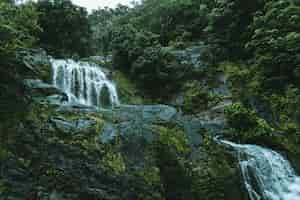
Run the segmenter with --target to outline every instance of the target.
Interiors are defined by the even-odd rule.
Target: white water
[[[274,151],[255,145],[243,145],[237,144],[227,141],[222,140],[221,142],[232,147],[239,152],[239,162],[242,173],[244,180],[245,186],[248,192],[249,196],[251,200],[300,200],[300,177],[298,177],[288,161],[284,157],[278,153]]]
[[[53,59],[51,60],[53,72],[53,84],[57,87],[63,90],[67,94],[69,103],[77,103],[90,106],[96,106],[100,107],[104,104],[100,100],[105,88],[108,92],[111,106],[118,105],[119,101],[117,91],[114,83],[108,79],[103,71],[96,65],[92,65],[86,62],[76,62],[70,59],[68,60],[59,60]]]

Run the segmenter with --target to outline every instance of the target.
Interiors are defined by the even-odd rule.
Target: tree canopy
[[[42,32],[38,36],[41,46],[47,50],[51,54],[55,56],[71,56],[75,55],[80,56],[86,56],[90,54],[90,46],[91,30],[89,24],[88,18],[88,14],[85,8],[74,5],[70,0],[56,0],[52,1],[46,0],[39,0],[36,4],[37,11],[40,13],[38,21],[42,29]]]

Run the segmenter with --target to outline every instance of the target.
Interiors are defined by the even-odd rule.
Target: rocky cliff
[[[46,55],[42,60],[40,53],[36,52],[32,55],[24,57],[23,65],[31,68],[31,72],[25,75],[20,73],[19,89],[10,92],[23,91],[20,100],[24,109],[6,112],[1,122],[1,147],[0,156],[1,160],[0,193],[2,199],[39,199],[46,200],[91,199],[119,200],[130,199],[165,199],[169,200],[184,199],[244,199],[245,195],[241,181],[236,159],[231,152],[214,142],[213,136],[225,126],[225,121],[223,113],[225,102],[221,101],[216,105],[208,108],[197,114],[187,114],[181,111],[181,107],[175,107],[164,105],[142,105],[143,98],[137,97],[138,91],[133,94],[127,91],[138,90],[131,84],[119,85],[120,95],[127,94],[121,105],[110,109],[106,109],[76,104],[66,104],[67,97],[65,93],[50,83],[51,68]],[[126,100],[130,103],[129,99],[139,99],[139,105],[126,105]],[[117,85],[130,82],[124,76]]]

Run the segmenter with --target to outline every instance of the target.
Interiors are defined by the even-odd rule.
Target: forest
[[[75,4],[70,0],[42,0],[21,2],[16,0],[0,0],[0,200],[188,200],[300,200],[300,91],[300,0],[143,0],[126,5],[119,4],[116,8],[100,7],[90,11]]]

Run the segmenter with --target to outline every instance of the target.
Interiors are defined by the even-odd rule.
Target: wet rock
[[[202,143],[202,137],[200,134],[200,132],[203,128],[201,124],[200,120],[199,120],[195,118],[190,116],[186,116],[181,119],[181,122],[188,137],[190,146],[194,148],[195,148],[199,147]]]
[[[99,137],[100,137],[101,142],[106,143],[113,140],[117,135],[117,129],[114,125],[110,123],[106,123],[103,128],[102,132]]]
[[[110,93],[107,87],[105,86],[104,86],[101,91],[100,96],[100,103],[102,108],[111,108],[112,106],[111,104]]]
[[[171,98],[170,105],[171,105],[175,106],[180,107],[184,106],[184,96],[185,96],[184,92],[180,92],[178,93],[172,96],[174,97]]]
[[[51,81],[51,67],[50,58],[47,54],[43,49],[37,49],[33,50],[20,52],[19,51],[18,56],[22,57],[23,62],[25,66],[29,69],[34,72],[34,76],[32,77],[38,77],[42,79],[44,81],[48,83],[52,82]]]
[[[45,83],[42,81],[38,79],[25,79],[23,82],[24,85],[28,95],[29,95],[33,97],[44,97],[58,94],[59,95],[64,96],[64,98],[66,98],[66,94],[62,91],[54,86],[50,84]]]
[[[194,45],[182,50],[172,50],[171,52],[181,63],[182,64],[189,64],[193,66],[195,68],[200,68],[207,67],[207,64],[204,62],[203,55],[207,51],[208,47],[208,46],[203,43],[199,43],[201,44]]]
[[[50,120],[51,122],[54,126],[57,131],[64,133],[69,133],[74,134],[72,133],[76,131],[76,125],[65,120],[66,119],[60,118],[53,118]]]
[[[49,199],[50,200],[65,200],[62,196],[62,195],[58,193],[55,191],[54,191],[50,194]]]
[[[163,105],[131,106],[133,105],[123,105],[110,111],[99,110],[99,112],[104,115],[106,119],[108,119],[113,123],[106,124],[101,134],[100,139],[103,142],[108,142],[114,140],[118,135],[127,138],[134,136],[142,136],[147,141],[153,140],[153,135],[149,129],[152,124],[161,123],[175,123],[183,127],[189,139],[190,145],[194,147],[199,147],[202,143],[202,138],[199,133],[204,130],[217,134],[219,132],[225,127],[226,123],[223,111],[227,104],[215,106],[209,111],[203,112],[197,115],[184,116],[178,112],[174,107]]]
[[[112,62],[112,55],[108,55],[106,56],[92,56],[85,59],[86,60],[87,60],[98,63],[105,63],[110,62],[108,63]]]
[[[216,76],[216,87],[214,87],[211,89],[211,93],[213,94],[225,96],[231,96],[231,93],[229,87],[228,88],[227,78],[224,73],[218,73]]]
[[[143,119],[151,121],[159,120],[164,121],[168,121],[172,120],[173,117],[177,114],[177,110],[174,108],[169,106],[163,105],[158,105],[156,106],[144,106],[143,109]]]
[[[170,122],[175,120],[177,114],[177,110],[172,107],[164,105],[152,105],[142,106],[126,105],[122,105],[112,110],[98,110],[105,118],[111,122],[106,124],[100,136],[100,140],[103,142],[107,142],[113,140],[116,136],[121,136],[125,138],[140,137],[147,141],[151,141],[153,138],[152,132],[150,130],[149,126],[156,123],[165,123]]]
[[[69,104],[64,104],[59,107],[56,111],[59,113],[65,114],[70,113],[77,113],[88,114],[92,114],[99,113],[100,111],[100,109],[96,107],[92,106],[88,106],[80,104],[75,104],[67,103]]]
[[[87,118],[81,118],[74,120],[66,120],[65,118],[61,117],[55,117],[50,119],[51,124],[53,124],[54,128],[58,131],[62,133],[71,134],[86,133],[93,128],[96,124],[97,123],[95,119]]]
[[[177,114],[177,110],[174,108],[170,106],[162,105],[143,105],[139,106],[129,105],[122,105],[118,107],[112,110],[112,111],[116,117],[117,116],[121,121],[125,121],[137,119],[142,120],[146,123],[150,123],[162,121],[170,121]]]
[[[62,95],[56,94],[58,95],[53,95],[45,97],[40,97],[34,98],[34,100],[41,104],[45,104],[54,105],[58,106],[63,104],[67,102],[68,101],[68,97],[66,95]]]
[[[94,126],[95,126],[96,122],[96,120],[95,119],[87,118],[81,118],[77,120],[76,121],[76,128],[78,132],[83,132],[85,130],[89,129]]]

